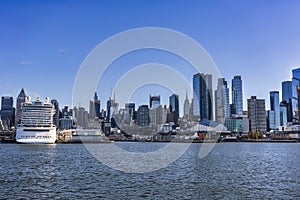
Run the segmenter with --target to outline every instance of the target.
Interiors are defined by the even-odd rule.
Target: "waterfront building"
[[[241,133],[245,134],[249,132],[249,119],[245,116],[238,116],[234,117],[226,118],[225,121],[224,125],[227,127],[228,131],[230,131],[235,134],[239,134]]]
[[[17,98],[16,107],[15,122],[16,127],[20,122],[21,116],[21,107],[22,103],[24,103],[26,99],[26,97],[27,97],[23,88],[22,88]]]
[[[257,97],[256,96],[252,96],[250,97],[252,98],[247,100],[249,124],[249,130],[252,132],[262,133],[266,132],[267,125],[266,120],[265,99],[257,99]]]
[[[143,127],[144,126],[148,126],[150,122],[149,113],[149,109],[148,105],[143,105],[139,106],[139,107],[137,111],[137,123],[138,125]]]
[[[287,108],[281,101],[280,106],[280,126],[285,126],[283,127],[287,126],[287,121],[288,123],[287,116],[287,112],[288,114],[287,109]]]
[[[4,95],[1,99],[1,119],[5,130],[11,129],[12,126],[14,126],[15,118],[15,108],[13,106],[13,97],[5,96]]]
[[[156,124],[158,125],[166,123],[167,119],[167,110],[166,106],[159,105],[156,109]]]
[[[190,111],[190,105],[187,93],[186,94],[186,99],[184,101],[183,116],[184,118],[188,119],[189,117],[189,111],[190,113],[189,109]]]
[[[297,87],[300,86],[300,68],[296,68],[298,69],[293,69],[292,72],[292,109],[293,119],[294,121],[298,120],[298,109],[297,104],[298,106],[298,100]]]
[[[227,83],[224,78],[220,78],[218,79],[217,90],[215,90],[215,114],[216,120],[217,122],[224,123],[225,119],[230,117],[230,113],[229,96],[229,90],[227,86]]]
[[[61,130],[65,130],[72,129],[73,127],[73,117],[68,115],[60,119],[60,125],[59,129]]]
[[[61,113],[60,115],[59,103],[56,99],[52,99],[51,102],[51,103],[54,107],[55,111],[54,110],[53,123],[58,129],[59,125],[59,121],[60,117]]]
[[[268,110],[266,114],[267,120],[267,131],[273,130],[277,129],[274,127],[276,127],[275,122],[275,111],[273,110]]]
[[[273,122],[270,122],[271,125],[272,123],[271,130],[278,130],[278,129],[280,125],[280,110],[279,95],[279,91],[271,91],[270,94],[270,110],[273,111],[274,111],[274,117],[272,118]]]
[[[160,105],[160,95],[156,96],[153,96],[149,95],[149,103],[150,109],[153,108],[155,108]]]
[[[212,120],[213,116],[213,106],[212,99],[213,101],[212,86],[212,75],[208,74],[202,74],[198,73],[193,75],[193,107],[194,117],[198,122],[198,120],[202,121],[203,119],[207,119]]]

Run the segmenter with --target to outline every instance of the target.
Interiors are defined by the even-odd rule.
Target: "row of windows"
[[[33,136],[23,135],[19,138],[25,139],[30,138],[43,139],[48,139],[52,137],[50,136]]]

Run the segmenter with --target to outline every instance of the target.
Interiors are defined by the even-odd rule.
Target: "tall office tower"
[[[280,105],[280,126],[287,126],[288,118],[288,111],[287,107],[288,108],[285,103],[287,102],[285,101],[283,102],[281,102]]]
[[[175,112],[177,117],[179,117],[179,95],[176,94],[172,94],[169,98],[169,111],[172,112],[170,113]]]
[[[12,128],[10,127],[14,126],[15,118],[14,110],[16,110],[13,107],[13,97],[5,96],[2,97],[1,106],[1,119],[5,130]]]
[[[274,111],[274,123],[273,121],[274,127],[273,126],[272,130],[275,130],[279,128],[280,124],[280,108],[279,95],[279,91],[271,91],[270,94],[270,110],[273,111]]]
[[[114,113],[115,115],[118,110],[118,108],[119,104],[117,102],[116,104],[115,97],[113,98],[110,97],[108,101],[107,102],[107,120],[105,121],[110,122],[113,117]]]
[[[74,116],[76,120],[76,124],[81,126],[84,127],[86,126],[88,118],[88,113],[85,109],[85,108],[80,106],[77,108],[78,107],[74,107]]]
[[[51,104],[53,104],[55,111],[53,118],[53,123],[56,127],[57,128],[59,127],[60,113],[59,107],[59,103],[56,99],[52,99],[51,102]]]
[[[282,99],[281,106],[285,106],[287,110],[287,122],[292,122],[293,120],[293,108],[292,104],[293,100],[292,101],[293,97],[292,88],[293,88],[292,81],[285,81],[283,82],[282,83]]]
[[[144,126],[148,126],[150,122],[149,111],[148,105],[142,105],[140,106],[139,107],[137,113],[137,123],[138,125],[143,127]]]
[[[282,101],[287,101],[287,102],[291,101],[292,97],[292,81],[286,81],[282,82]]]
[[[229,96],[229,90],[227,86],[227,83],[224,78],[220,78],[218,79],[217,90],[215,90],[215,114],[216,120],[217,122],[224,123],[226,118],[230,117],[230,113]]]
[[[247,101],[248,107],[248,114],[250,131],[253,132],[257,132],[261,133],[266,132],[267,125],[266,123],[266,119],[265,100],[263,99],[257,99],[256,96],[252,96],[250,100],[249,98]]]
[[[292,80],[292,106],[293,120],[298,120],[298,108],[297,106],[298,102],[297,87],[300,86],[300,68],[299,68],[292,70],[292,77],[293,75]]]
[[[127,103],[125,104],[124,119],[124,123],[127,124],[131,124],[129,123],[133,120],[135,120],[135,115],[134,117],[135,109],[135,103]]]
[[[202,74],[198,73],[193,75],[193,109],[195,118],[200,120],[201,121],[204,119],[212,120],[213,116],[213,105],[212,100],[213,102],[212,85],[212,75],[208,74]]]
[[[150,108],[155,108],[159,106],[160,104],[160,95],[158,96],[153,96],[149,95],[149,104]]]
[[[98,97],[96,92],[95,91],[94,98],[94,99],[89,102],[89,118],[91,119],[95,119],[96,117],[99,118],[101,117],[100,110],[100,100],[98,100]]]
[[[234,76],[234,79],[232,79],[232,114],[241,115],[243,114],[243,96],[242,85],[242,81],[241,76]]]
[[[23,88],[22,88],[17,98],[16,107],[15,123],[16,127],[20,122],[21,116],[21,107],[22,103],[24,103],[27,96],[26,95]]]
[[[186,94],[186,100],[185,98],[184,103],[183,114],[184,118],[189,118],[189,115],[190,105],[187,93]]]
[[[100,99],[99,101],[98,96],[96,92],[95,91],[94,98],[94,102],[95,116],[99,118],[101,117],[100,110]]]

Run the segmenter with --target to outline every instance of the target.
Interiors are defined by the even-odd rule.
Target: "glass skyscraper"
[[[215,118],[217,122],[224,123],[225,119],[226,116],[226,118],[230,117],[230,113],[229,96],[229,90],[227,86],[227,83],[224,78],[220,78],[218,79],[217,90],[215,90]]]
[[[13,97],[5,96],[3,96],[1,100],[1,118],[3,125],[5,129],[9,129],[14,125],[15,119],[15,113],[14,115],[15,109],[13,107]]]
[[[213,112],[212,114],[213,109],[212,104],[213,106],[212,99],[213,101],[212,92],[212,75],[208,74],[202,74],[198,73],[193,75],[193,105],[194,117],[201,120],[206,119],[212,120],[213,116]]]
[[[177,120],[179,117],[179,95],[175,94],[172,94],[169,98],[169,110],[171,113],[175,112],[176,114]]]
[[[279,91],[271,91],[270,94],[270,110],[273,111],[274,111],[274,117],[273,121],[274,119],[273,125],[274,123],[274,129],[278,129],[280,125],[280,108],[279,95]]]
[[[292,80],[292,108],[293,118],[296,119],[298,118],[297,106],[298,102],[297,91],[297,87],[300,86],[300,68],[298,68],[293,70],[292,71],[292,77],[293,75]]]
[[[234,76],[234,79],[232,79],[232,114],[241,115],[243,114],[243,98],[242,85],[242,81],[241,76]]]

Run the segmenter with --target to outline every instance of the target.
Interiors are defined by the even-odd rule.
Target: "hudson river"
[[[97,160],[88,152],[83,144],[30,145],[10,144],[0,144],[0,199],[34,199],[154,199],[243,199],[247,198],[256,199],[300,199],[300,144],[272,143],[222,143],[216,145],[206,157],[199,159],[198,155],[201,144],[192,144],[188,150],[178,160],[167,167],[153,172],[138,174],[134,173],[128,174],[108,167]],[[162,143],[115,143],[121,148],[141,151],[149,149],[156,149],[166,145]],[[99,148],[103,145],[114,145],[112,144],[100,144]]]

